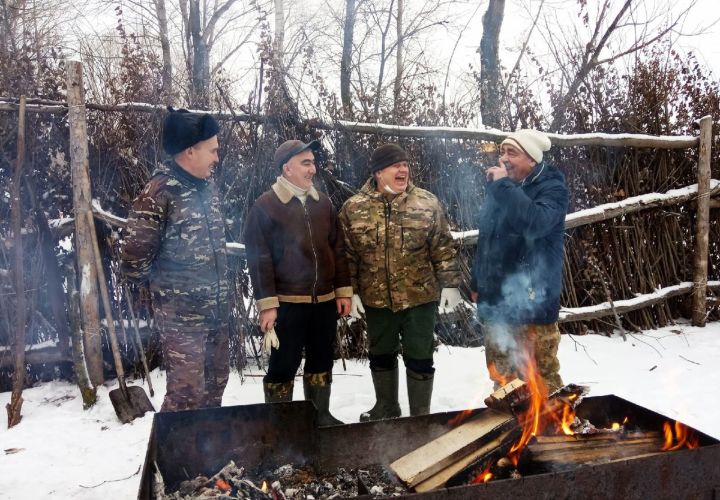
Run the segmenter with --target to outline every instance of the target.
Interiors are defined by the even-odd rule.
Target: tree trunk
[[[397,37],[396,62],[396,75],[394,84],[393,103],[393,114],[396,123],[399,123],[398,113],[400,112],[400,99],[402,87],[403,67],[403,20],[404,0],[398,0],[397,9],[396,29]]]
[[[86,214],[91,211],[91,188],[89,176],[88,144],[82,72],[82,64],[77,61],[67,61],[67,82],[68,116],[70,131],[70,150],[73,191],[73,203],[75,214],[75,250],[78,269],[80,273],[80,292],[81,314],[84,336],[84,349],[91,383],[95,386],[104,383],[101,335],[100,330],[97,280],[92,251],[92,235]]]
[[[165,4],[165,0],[154,0],[157,18],[158,18],[159,32],[163,63],[162,74],[162,84],[161,93],[163,97],[167,98],[172,95],[172,63],[169,38],[168,33],[167,14]]]
[[[49,300],[54,321],[54,327],[58,335],[58,349],[64,353],[68,353],[70,348],[68,322],[60,269],[55,252],[55,239],[50,228],[46,215],[37,201],[37,191],[33,176],[26,172],[24,179],[32,206],[35,220],[38,230],[41,243],[40,250],[45,271],[45,279],[48,291],[47,295]]]
[[[350,87],[351,77],[353,41],[355,22],[355,0],[346,0],[346,11],[343,32],[343,45],[340,72],[340,85],[342,109],[342,115],[344,119],[352,119],[353,114]]]
[[[14,351],[14,365],[12,391],[10,402],[6,405],[8,420],[8,429],[16,425],[21,421],[22,394],[25,380],[26,314],[26,308],[24,278],[24,265],[22,231],[23,220],[22,211],[21,188],[22,173],[25,155],[25,96],[21,96],[18,118],[17,139],[17,159],[12,188],[11,203],[11,215],[15,244],[15,268],[16,316]]]
[[[202,33],[201,13],[199,0],[190,0],[189,18],[189,22],[192,45],[192,106],[207,109],[209,106],[209,54],[207,45]]]
[[[282,73],[284,70],[283,62],[284,48],[284,29],[285,25],[284,0],[274,0],[275,16],[275,34],[273,46],[275,62],[275,68],[278,73]]]
[[[494,128],[501,128],[500,76],[499,43],[499,38],[504,14],[505,0],[489,0],[488,8],[483,17],[483,31],[480,44],[481,76],[481,94],[480,99],[482,123],[487,126]]]

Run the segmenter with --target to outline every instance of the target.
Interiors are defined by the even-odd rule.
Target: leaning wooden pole
[[[25,156],[25,97],[21,95],[18,119],[17,136],[17,156],[12,188],[11,201],[11,215],[15,244],[15,274],[16,316],[14,351],[14,366],[12,392],[10,402],[6,405],[8,420],[8,429],[16,425],[21,421],[22,394],[25,380],[26,314],[26,308],[24,278],[24,263],[22,233],[22,211],[21,188],[22,173]]]
[[[80,292],[81,315],[84,343],[84,352],[91,383],[96,387],[104,382],[102,352],[99,315],[97,275],[94,263],[92,244],[92,233],[88,223],[87,213],[91,211],[91,188],[89,176],[88,141],[82,70],[82,64],[78,61],[67,61],[67,83],[68,117],[70,132],[70,149],[75,229],[75,246],[77,265],[80,277],[79,288]]]
[[[707,287],[709,244],[710,183],[711,173],[711,164],[712,120],[711,116],[706,116],[700,119],[699,155],[698,166],[698,190],[696,214],[696,238],[693,281],[694,285],[692,307],[692,325],[697,326],[705,326],[706,320],[706,307]]]

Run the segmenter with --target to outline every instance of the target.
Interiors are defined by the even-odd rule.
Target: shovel
[[[90,225],[93,250],[98,281],[104,306],[109,337],[119,385],[118,389],[110,391],[109,396],[117,416],[122,423],[128,423],[138,417],[142,417],[147,411],[155,411],[147,395],[142,387],[134,386],[127,387],[118,343],[113,321],[109,296],[100,254],[92,211],[87,211],[88,218]]]

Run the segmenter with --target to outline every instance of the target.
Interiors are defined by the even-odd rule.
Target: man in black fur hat
[[[218,124],[211,115],[171,109],[165,119],[162,135],[162,146],[171,159],[157,170],[132,205],[122,247],[121,268],[127,278],[139,284],[149,280],[156,320],[160,331],[167,378],[167,389],[161,411],[170,411],[220,406],[229,372],[228,329],[228,293],[226,243],[221,207],[211,173],[218,160]]]

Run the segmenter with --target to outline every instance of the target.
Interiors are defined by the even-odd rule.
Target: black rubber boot
[[[393,370],[372,370],[372,377],[376,398],[376,402],[373,408],[367,412],[360,414],[360,422],[401,417],[401,410],[398,401],[398,386],[399,382],[398,369],[396,366]]]
[[[424,415],[429,414],[433,387],[434,374],[426,374],[418,373],[410,369],[406,369],[407,389],[411,416]]]
[[[263,383],[263,387],[265,400],[265,403],[286,402],[292,401],[294,384],[292,380],[288,382],[276,383]]]
[[[312,401],[318,412],[318,426],[322,426],[343,425],[344,423],[333,416],[329,410],[329,402],[331,391],[332,378],[330,371],[321,373],[305,374],[303,378],[303,384],[305,399]]]

